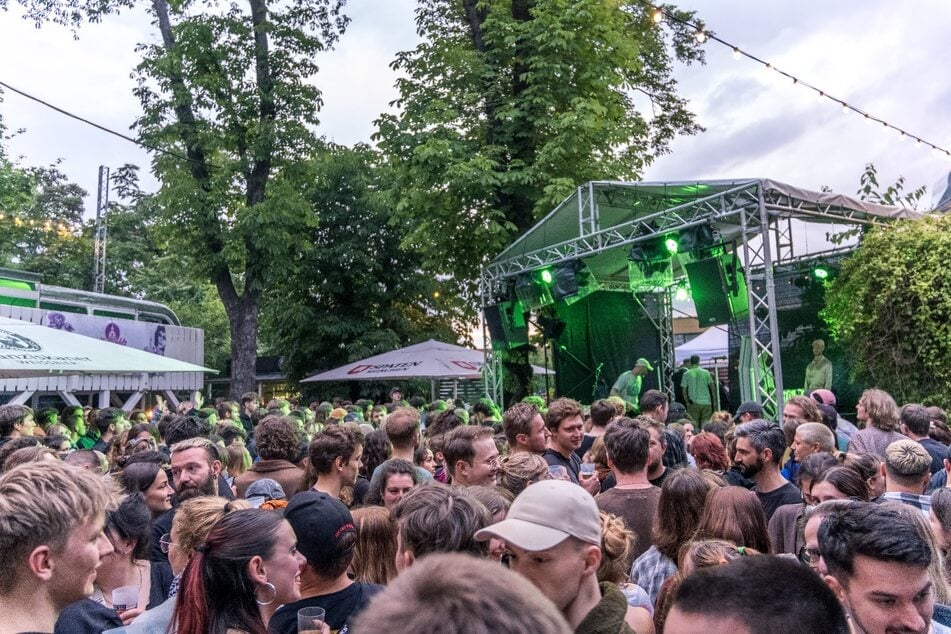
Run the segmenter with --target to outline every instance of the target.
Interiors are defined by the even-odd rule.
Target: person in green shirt
[[[621,374],[612,387],[610,393],[611,396],[619,396],[632,405],[637,409],[639,402],[639,398],[642,386],[642,380],[644,375],[653,370],[651,365],[645,358],[638,358],[632,369]]]
[[[708,421],[713,411],[714,395],[714,386],[712,376],[709,371],[699,366],[700,360],[699,355],[692,355],[691,360],[691,368],[684,373],[682,380],[682,384],[688,416],[695,424],[702,425]]]

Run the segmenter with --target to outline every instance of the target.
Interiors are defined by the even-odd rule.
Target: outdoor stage
[[[802,359],[783,361],[783,351],[816,332],[818,307],[790,301],[789,287],[811,271],[828,275],[852,246],[810,244],[807,236],[881,225],[898,219],[920,217],[915,210],[878,205],[827,192],[813,192],[763,178],[709,181],[656,183],[590,182],[581,187],[484,267],[481,273],[481,296],[493,347],[486,355],[486,390],[501,403],[503,356],[527,343],[527,324],[538,323],[555,344],[556,392],[591,402],[640,356],[660,363],[659,386],[670,394],[676,364],[673,341],[673,299],[679,288],[693,298],[701,325],[723,324],[728,327],[733,400],[758,400],[770,414],[782,410],[784,388],[800,387]],[[803,324],[790,323],[790,314],[804,310],[813,314],[798,317]],[[810,281],[820,289],[827,277]]]

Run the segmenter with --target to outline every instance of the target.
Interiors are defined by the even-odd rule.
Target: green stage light
[[[679,246],[677,239],[673,237],[667,237],[664,241],[664,246],[669,254],[672,255],[676,254],[678,252]]]
[[[678,286],[675,292],[675,299],[678,301],[686,301],[690,296],[688,289],[684,286]]]
[[[540,279],[543,283],[551,285],[553,279],[551,271],[549,269],[545,269],[540,272]]]
[[[818,267],[814,267],[812,273],[815,278],[819,280],[826,280],[829,276],[829,272],[827,268],[820,266],[816,266]]]

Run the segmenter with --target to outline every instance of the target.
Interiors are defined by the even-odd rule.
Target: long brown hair
[[[672,560],[676,562],[680,546],[692,538],[698,527],[708,492],[717,486],[696,469],[681,469],[671,473],[663,483],[652,530],[653,543],[660,552]]]
[[[742,487],[728,486],[710,492],[707,497],[703,513],[697,531],[697,539],[707,540],[716,539],[725,540],[739,546],[754,549],[762,553],[770,553],[770,543],[765,515],[761,504],[754,493]]]
[[[384,585],[396,577],[395,559],[397,550],[397,525],[389,510],[381,506],[367,506],[352,510],[353,522],[357,528],[357,542],[354,548],[350,569],[356,581]]]

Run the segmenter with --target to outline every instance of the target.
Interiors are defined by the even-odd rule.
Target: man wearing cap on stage
[[[636,409],[639,405],[639,399],[642,386],[642,377],[654,369],[651,365],[645,358],[638,358],[632,370],[626,371],[620,375],[611,389],[610,396],[619,396]]]

